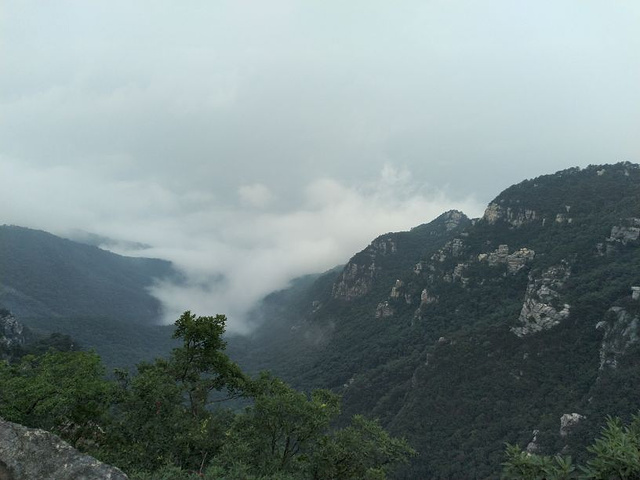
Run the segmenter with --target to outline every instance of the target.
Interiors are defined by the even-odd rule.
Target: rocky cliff
[[[579,441],[597,436],[606,414],[628,416],[639,409],[637,386],[640,382],[640,209],[640,166],[627,163],[579,168],[524,181],[507,189],[490,202],[483,217],[472,221],[459,212],[448,212],[434,221],[407,232],[385,234],[352,258],[342,271],[309,287],[308,311],[295,316],[296,328],[287,340],[289,360],[280,361],[278,373],[300,386],[325,386],[343,392],[345,416],[364,412],[381,420],[393,433],[406,436],[421,453],[401,478],[494,478],[499,469],[505,441],[527,446],[535,429],[536,452],[577,454],[585,448]],[[568,412],[579,412],[581,420],[559,432],[557,421]],[[316,331],[328,332],[318,347],[305,339]]]

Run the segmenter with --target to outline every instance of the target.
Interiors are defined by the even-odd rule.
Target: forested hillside
[[[64,239],[42,231],[7,225],[0,227],[0,306],[11,311],[26,325],[44,334],[61,333],[70,335],[83,346],[95,348],[109,366],[132,366],[144,359],[150,359],[157,355],[167,353],[171,347],[171,329],[157,326],[161,311],[161,303],[147,291],[148,287],[160,279],[180,280],[169,262],[156,259],[125,257],[88,245]]]
[[[344,397],[337,425],[346,427],[355,413],[378,419],[391,434],[405,438],[419,453],[395,478],[496,478],[505,459],[505,441],[541,455],[567,454],[584,463],[589,445],[612,414],[627,423],[640,408],[640,166],[626,163],[568,170],[522,182],[503,191],[488,206],[482,219],[468,219],[462,212],[452,211],[409,231],[383,234],[341,267],[293,281],[290,288],[267,296],[252,313],[262,326],[247,337],[228,337],[228,355],[250,374],[269,369],[301,391],[326,388]],[[144,289],[155,278],[173,274],[168,263],[153,260],[129,259],[45,234],[15,227],[0,228],[3,303],[14,311],[26,311],[25,324],[50,332],[52,326],[105,354],[107,365],[131,365],[171,349],[168,330],[144,324],[159,305]]]
[[[640,284],[640,170],[637,165],[625,163],[564,171],[523,182],[506,190],[492,201],[481,219],[471,220],[454,211],[411,231],[380,236],[339,271],[327,273],[295,296],[288,292],[273,295],[267,303],[274,317],[267,320],[280,322],[285,339],[274,340],[268,331],[258,332],[246,347],[250,352],[255,344],[267,352],[261,357],[237,355],[255,369],[272,367],[296,386],[324,386],[344,394],[344,413],[363,412],[377,418],[394,433],[405,435],[420,454],[401,478],[490,478],[498,475],[506,441],[543,453],[570,453],[580,458],[609,413],[627,419],[640,408],[639,326],[640,302],[637,298]],[[576,420],[561,431],[562,417]]]

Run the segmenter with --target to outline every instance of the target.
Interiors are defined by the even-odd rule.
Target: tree
[[[43,428],[62,435],[70,442],[75,443],[83,436],[95,434],[96,426],[102,422],[112,399],[113,385],[104,378],[104,368],[97,353],[80,351],[64,352],[50,351],[41,356],[27,355],[16,365],[0,363],[0,415],[9,420],[29,426]]]
[[[186,310],[175,323],[176,329],[172,338],[182,339],[183,345],[173,350],[169,364],[172,373],[175,379],[182,387],[189,399],[189,407],[192,415],[197,416],[204,412],[209,402],[209,396],[212,391],[226,389],[228,393],[226,399],[242,396],[248,380],[237,364],[231,361],[224,351],[226,344],[222,337],[225,330],[226,317],[222,315],[199,317]]]
[[[173,350],[169,359],[157,359],[152,363],[143,363],[138,366],[138,374],[132,377],[123,372],[119,373],[119,398],[116,408],[116,419],[112,429],[108,446],[103,450],[103,456],[120,465],[151,471],[166,465],[173,465],[199,471],[216,454],[222,443],[224,430],[230,421],[230,413],[223,411],[212,411],[210,394],[214,391],[227,390],[226,399],[242,396],[249,380],[224,352],[226,345],[222,337],[225,330],[226,317],[222,315],[210,316],[196,316],[187,310],[175,323],[174,338],[182,339],[182,345]]]
[[[246,475],[292,475],[307,479],[383,479],[390,468],[406,460],[415,453],[405,441],[391,437],[378,423],[359,416],[354,417],[350,426],[337,430],[330,429],[331,423],[340,412],[340,397],[327,390],[315,390],[309,395],[296,391],[282,381],[267,374],[263,373],[253,386],[254,404],[237,416],[228,433],[229,437],[217,462],[233,469],[243,468]]]
[[[636,415],[629,426],[624,426],[619,418],[613,418],[609,417],[600,437],[595,440],[594,444],[586,449],[595,456],[588,461],[586,466],[579,466],[581,473],[580,478],[602,480],[635,480],[640,479],[640,415]],[[531,454],[524,452],[517,446],[507,445],[506,452],[507,459],[503,464],[503,478],[507,479],[536,480],[561,480],[579,477],[571,461],[571,457],[553,457]]]

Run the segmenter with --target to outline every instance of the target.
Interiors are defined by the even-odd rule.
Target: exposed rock
[[[546,269],[538,279],[530,274],[522,309],[518,321],[519,325],[510,329],[513,333],[521,337],[544,330],[548,330],[558,324],[569,316],[570,305],[561,303],[558,290],[562,288],[570,273],[570,268],[566,264],[562,264]]]
[[[537,437],[539,433],[539,430],[534,430],[532,433],[533,437],[531,441],[527,446],[525,451],[530,454],[535,454],[539,452],[540,451],[540,447],[537,442]]]
[[[486,209],[482,218],[490,224],[495,224],[499,220],[503,218],[503,211],[502,207],[495,203],[490,203]]]
[[[452,280],[459,280],[464,284],[462,285],[466,285],[469,280],[469,278],[463,276],[464,271],[468,266],[468,264],[464,263],[460,263],[455,266],[451,276]]]
[[[81,453],[55,435],[42,430],[29,428],[0,419],[0,465],[4,465],[9,480],[128,480],[127,476],[117,468],[106,465],[92,457]]]
[[[514,274],[523,268],[526,264],[528,262],[534,259],[535,255],[535,251],[527,248],[522,248],[510,254],[508,245],[499,245],[495,251],[487,254],[478,254],[478,260],[482,262],[485,261],[491,266],[495,266],[501,264],[506,264],[509,273]]]
[[[332,294],[334,299],[350,300],[361,297],[367,294],[370,289],[377,270],[374,262],[367,266],[354,263],[350,263],[346,266],[337,282],[333,285]]]
[[[397,253],[397,246],[392,234],[386,234],[375,239],[370,245],[357,255],[347,264],[339,278],[333,286],[332,291],[332,297],[336,299],[340,299],[349,301],[363,296],[369,292],[375,277],[379,268],[376,263],[376,257],[381,256],[393,255]]]
[[[560,224],[565,223],[572,223],[573,219],[569,217],[568,217],[563,213],[558,213],[555,218],[555,222]]]
[[[570,414],[562,414],[560,421],[560,435],[565,438],[576,425],[581,421],[586,418],[586,417],[578,413],[572,413]]]
[[[8,310],[2,309],[0,311],[0,345],[9,348],[19,347],[24,345],[26,341],[25,331],[25,327],[19,322],[15,318]]]
[[[519,227],[525,224],[538,220],[538,214],[535,210],[519,208],[513,209],[510,207],[505,208],[497,203],[490,203],[484,213],[483,218],[486,221],[490,224],[496,224],[500,219],[515,227]]]
[[[431,256],[431,261],[443,262],[450,258],[459,257],[463,252],[464,245],[463,241],[459,238],[455,238],[447,242],[444,246]]]
[[[394,239],[391,236],[387,235],[379,237],[372,242],[369,248],[372,250],[373,255],[378,254],[385,256],[386,255],[391,255],[397,253],[397,247]]]
[[[611,232],[610,237],[605,240],[611,243],[618,243],[626,246],[628,243],[637,241],[640,237],[640,219],[636,218],[630,218],[626,220],[624,225],[613,226]]]
[[[420,305],[421,307],[429,304],[437,302],[438,299],[437,296],[431,295],[426,288],[422,290],[421,295],[421,303]]]
[[[394,311],[392,307],[387,300],[378,304],[376,310],[375,317],[377,318],[381,318],[390,317],[394,315]]]
[[[637,343],[640,337],[639,332],[640,319],[636,316],[632,315],[623,308],[615,306],[609,309],[603,321],[598,322],[595,328],[605,331],[600,350],[600,370],[607,368],[616,369],[619,357],[625,354],[631,345]]]
[[[461,221],[467,219],[466,215],[462,212],[455,210],[447,212],[442,216],[445,222],[445,227],[448,232],[456,228],[460,225]]]
[[[404,282],[398,279],[395,283],[391,290],[390,294],[390,298],[393,299],[397,299],[401,297],[402,295],[402,290],[404,286]]]
[[[640,286],[633,286],[631,287],[632,293],[632,299],[635,300],[640,300]]]

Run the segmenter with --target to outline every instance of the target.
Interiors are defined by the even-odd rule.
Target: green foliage
[[[409,232],[385,234],[381,240],[393,240],[398,250],[392,253],[369,246],[351,259],[348,269],[354,265],[364,266],[357,281],[372,282],[366,295],[348,301],[332,298],[332,285],[341,278],[341,271],[330,272],[304,288],[274,294],[265,305],[268,326],[243,343],[244,352],[230,342],[241,364],[255,370],[267,368],[297,388],[329,388],[344,395],[339,424],[344,427],[356,412],[376,418],[392,433],[405,436],[420,453],[401,474],[405,478],[495,478],[500,470],[504,442],[529,442],[532,429],[540,430],[539,444],[550,451],[566,451],[581,465],[588,459],[586,448],[607,412],[625,418],[637,410],[640,368],[638,343],[617,354],[617,369],[599,369],[604,329],[594,328],[614,305],[624,307],[632,318],[639,315],[638,304],[629,299],[631,285],[640,285],[640,242],[621,243],[608,239],[614,226],[632,225],[640,210],[640,167],[626,163],[569,170],[523,182],[506,190],[494,200],[505,216],[510,214],[513,224],[503,219],[493,223],[479,219],[448,231],[438,219]],[[519,338],[508,330],[518,322],[528,284],[562,261],[570,266],[570,278],[555,288],[559,295],[556,306],[570,305],[570,317],[550,330]],[[505,264],[490,265],[484,258],[506,243],[511,253],[521,248],[535,250],[535,257],[516,272],[510,272]],[[559,436],[559,418],[566,412],[580,412],[587,417],[568,437]],[[386,301],[395,310],[392,317],[375,318],[376,305]],[[435,301],[421,306],[420,297],[424,288]],[[391,299],[390,292],[399,278],[402,284],[399,295]],[[444,246],[457,238],[457,254]],[[453,278],[454,269],[459,266],[465,281]],[[279,326],[275,340],[269,330],[275,321]]]
[[[308,454],[328,428],[331,420],[339,413],[339,398],[327,390],[315,390],[310,397],[294,390],[279,379],[263,374],[253,385],[254,404],[242,413],[237,415],[230,431],[221,455],[223,462],[234,465],[239,462],[248,466],[254,474],[273,474],[277,472],[297,472],[304,468],[303,464],[308,458]]]
[[[340,411],[340,397],[327,390],[315,390],[309,395],[296,391],[281,380],[266,373],[251,381],[224,353],[225,343],[222,338],[226,319],[223,315],[201,318],[186,311],[176,322],[175,337],[181,341],[181,346],[174,349],[170,357],[139,365],[137,374],[131,375],[124,371],[116,371],[116,381],[112,383],[108,415],[101,418],[102,436],[88,447],[90,453],[131,473],[131,478],[141,480],[151,479],[180,480],[197,477],[235,480],[372,479],[384,479],[392,467],[407,460],[414,452],[405,441],[391,437],[378,423],[356,416],[350,426],[336,430],[332,425]],[[216,406],[223,391],[227,398],[245,397],[251,404],[240,413]],[[14,376],[6,367],[0,373],[11,380]]]
[[[640,416],[635,414],[629,426],[624,426],[620,419],[609,417],[601,434],[587,450],[593,456],[587,462],[586,466],[579,466],[580,475],[572,462],[571,458],[558,456],[552,457],[523,452],[517,445],[507,445],[505,453],[506,460],[503,464],[502,478],[510,480],[561,480],[575,478],[602,480],[632,480],[640,478]]]
[[[0,415],[9,420],[33,427],[37,426],[61,434],[74,443],[84,435],[90,435],[96,430],[95,426],[103,421],[110,403],[113,385],[104,379],[104,369],[98,356],[92,352],[59,352],[51,351],[39,356],[27,355],[15,366],[0,362]]]
[[[506,450],[506,455],[507,459],[503,464],[502,478],[506,480],[564,480],[577,478],[576,472],[571,457],[533,455],[523,451],[518,446],[512,445],[507,445]]]
[[[640,478],[640,417],[635,415],[629,427],[624,426],[619,418],[608,418],[607,424],[603,429],[601,435],[588,450],[594,457],[587,462],[587,466],[583,469],[586,478],[601,480],[610,479],[628,480]]]

